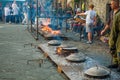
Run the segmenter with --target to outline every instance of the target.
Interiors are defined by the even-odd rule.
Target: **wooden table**
[[[46,43],[44,44],[42,44],[38,45],[38,48],[42,50],[45,56],[45,57],[49,57],[57,66],[58,73],[59,71],[60,73],[63,72],[70,80],[120,80],[120,75],[112,71],[111,72],[110,77],[111,75],[111,79],[110,78],[104,79],[92,79],[88,78],[90,79],[84,77],[84,74],[83,74],[85,70],[86,70],[97,65],[101,66],[99,64],[99,63],[92,59],[88,57],[86,57],[86,61],[81,63],[76,63],[68,62],[65,58],[65,57],[58,55],[55,53],[56,47],[57,46],[50,46]],[[109,68],[108,70],[110,71]]]

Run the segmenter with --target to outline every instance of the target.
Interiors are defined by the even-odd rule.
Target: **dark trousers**
[[[5,22],[8,23],[9,23],[10,19],[10,18],[9,14],[8,16],[5,16]]]

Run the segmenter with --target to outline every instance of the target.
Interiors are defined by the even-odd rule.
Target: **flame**
[[[61,54],[62,52],[62,47],[58,47],[57,50],[57,54]]]
[[[61,33],[60,30],[54,30],[53,29],[52,34],[57,35]]]
[[[43,28],[41,30],[45,32],[50,33],[54,35],[58,35],[61,34],[60,30],[51,30],[53,29],[48,26],[43,26]]]
[[[52,32],[52,30],[49,26],[45,26],[40,30],[47,32]]]
[[[44,20],[43,21],[42,23],[43,25],[41,29],[42,31],[48,34],[57,35],[61,34],[60,30],[51,30],[53,29],[48,26],[49,25],[51,21],[50,18],[48,18]]]

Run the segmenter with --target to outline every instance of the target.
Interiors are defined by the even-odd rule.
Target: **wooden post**
[[[45,58],[49,57],[48,56],[48,54],[46,53],[44,53]]]
[[[62,73],[62,69],[60,65],[58,65],[57,70],[59,73]]]
[[[39,36],[38,31],[38,0],[37,1],[37,14],[36,12],[37,16],[37,37],[36,39],[37,41]]]

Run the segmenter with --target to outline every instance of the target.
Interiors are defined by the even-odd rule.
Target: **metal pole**
[[[30,19],[31,31],[32,33],[32,10],[31,12],[32,8],[32,4],[31,0],[30,1]]]
[[[37,15],[36,13],[37,17],[37,37],[36,39],[37,41],[39,36],[38,31],[38,0],[37,1]]]
[[[65,16],[66,20],[65,18],[66,26],[66,33],[67,31],[67,18]],[[65,9],[67,8],[67,0],[65,0]],[[66,11],[65,11],[65,15],[66,15]]]

